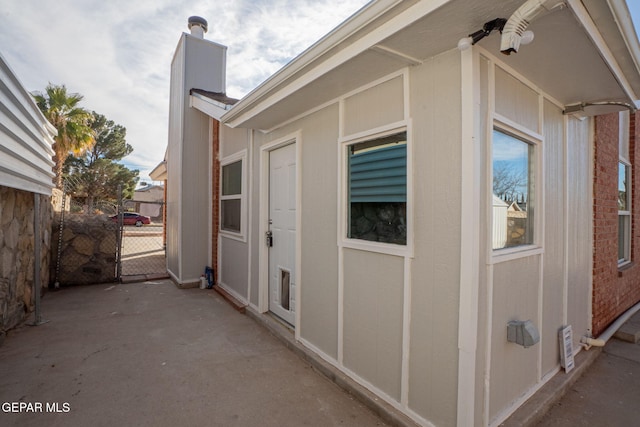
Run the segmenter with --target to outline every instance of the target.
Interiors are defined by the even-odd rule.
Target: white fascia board
[[[225,107],[227,105],[203,96],[199,94],[195,93],[190,95],[190,106],[198,110],[219,121],[220,121],[222,117],[228,111]]]
[[[580,0],[566,0],[574,15],[578,21],[583,27],[602,58],[616,80],[628,98],[629,102],[635,103],[638,97],[615,58],[586,9]]]
[[[155,181],[162,181],[166,179],[167,179],[167,173],[166,160],[164,160],[155,167],[149,174],[150,177]]]
[[[400,3],[399,1],[383,1],[375,2],[314,45],[244,98],[222,118],[222,122],[232,127],[236,127],[332,70],[386,39],[392,35],[446,4],[452,0],[424,0],[410,7],[382,24],[342,50],[333,55],[298,78],[288,82],[291,76],[314,60],[328,52],[351,35],[356,33],[372,21]],[[283,88],[271,93],[272,88],[283,84]]]
[[[329,51],[348,37],[400,2],[402,0],[382,0],[370,3],[307,49],[282,68],[268,78],[261,84],[246,95],[235,107],[228,115],[228,120],[232,120],[244,110],[249,108],[277,86],[288,79],[295,73],[316,59]],[[244,104],[248,104],[245,108]]]
[[[608,3],[621,34],[634,62],[636,69],[636,71],[640,73],[640,44],[636,32],[626,1],[622,0],[608,0]]]

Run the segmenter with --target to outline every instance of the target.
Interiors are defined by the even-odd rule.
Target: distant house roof
[[[135,190],[132,202],[153,202],[155,203],[164,201],[164,186],[160,185],[149,185]],[[157,212],[156,214],[150,215],[151,216],[157,216]],[[148,216],[148,213],[142,213]]]
[[[512,202],[510,206],[509,205],[509,210],[511,211],[518,212],[522,212],[523,210],[517,202]]]
[[[493,207],[497,207],[508,208],[509,205],[499,197],[497,195],[493,194]]]
[[[136,189],[135,192],[147,192],[157,188],[162,190],[165,187],[162,185],[147,185],[147,186]]]

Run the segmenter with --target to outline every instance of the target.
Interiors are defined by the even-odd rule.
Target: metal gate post
[[[34,281],[33,279],[34,295],[35,315],[34,322],[29,325],[37,326],[48,322],[43,320],[42,319],[40,311],[41,299],[41,274],[40,276],[42,251],[41,247],[40,200],[40,194],[34,192]]]
[[[64,219],[66,204],[67,183],[65,179],[62,188],[62,198],[61,209],[60,222],[58,243],[58,247],[56,265],[56,272],[54,285],[55,289],[58,289],[60,285],[59,281],[60,273],[62,250],[63,239]]]
[[[118,219],[117,223],[116,240],[116,280],[120,283],[122,276],[122,257],[123,223],[123,211],[122,190],[122,186],[120,183],[117,187],[117,204],[118,202],[117,211]]]

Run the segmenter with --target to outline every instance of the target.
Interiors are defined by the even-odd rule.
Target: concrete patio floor
[[[386,424],[364,405],[313,369],[255,321],[237,312],[213,290],[177,289],[168,279],[129,284],[110,284],[67,288],[46,294],[42,301],[42,317],[50,322],[39,326],[24,326],[10,332],[0,348],[0,425],[5,426],[239,426],[382,426]]]

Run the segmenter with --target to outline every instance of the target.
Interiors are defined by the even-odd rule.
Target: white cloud
[[[89,0],[22,0],[4,2],[0,12],[0,51],[28,91],[43,90],[48,82],[66,85],[69,91],[84,94],[83,106],[104,115],[127,128],[127,140],[135,149],[125,162],[128,166],[141,169],[141,179],[146,181],[148,172],[163,159],[167,141],[169,73],[173,53],[182,32],[187,32],[187,17],[198,14],[208,20],[209,30],[205,38],[227,46],[227,93],[239,99],[364,5],[366,0],[327,1],[323,0],[212,0],[195,3],[187,0]]]

